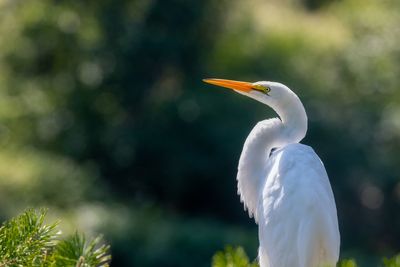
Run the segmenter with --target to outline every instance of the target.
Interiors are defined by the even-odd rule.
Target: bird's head
[[[280,83],[267,81],[261,81],[252,83],[248,82],[237,81],[221,79],[204,79],[203,81],[207,83],[231,89],[243,95],[247,96],[265,104],[274,109],[281,119],[285,126],[286,131],[285,133],[287,138],[288,138],[293,142],[298,142],[305,136],[307,129],[307,116],[300,100],[295,93],[291,91],[288,87]]]
[[[207,83],[231,89],[241,94],[249,97],[259,101],[275,109],[279,105],[286,103],[294,97],[295,95],[288,87],[280,83],[268,81],[259,81],[254,83],[222,79],[204,79],[203,81]]]

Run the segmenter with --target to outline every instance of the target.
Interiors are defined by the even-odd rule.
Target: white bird
[[[259,226],[259,248],[258,259],[261,267],[309,267],[336,266],[339,256],[340,238],[335,201],[328,177],[322,162],[312,148],[299,143],[305,136],[307,129],[307,116],[304,108],[297,95],[286,86],[276,82],[262,81],[253,83],[219,79],[204,79],[207,83],[232,89],[239,93],[254,99],[273,108],[280,118],[269,119],[258,122],[246,139],[239,162],[237,178],[239,195],[250,216],[254,216],[256,222]]]

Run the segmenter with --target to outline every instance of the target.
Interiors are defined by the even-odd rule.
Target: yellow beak
[[[253,84],[248,82],[238,81],[222,79],[203,79],[204,82],[214,85],[227,88],[244,92],[250,92],[253,88]]]

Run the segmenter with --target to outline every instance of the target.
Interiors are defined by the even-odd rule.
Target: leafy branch
[[[234,248],[231,246],[227,246],[224,251],[219,251],[213,256],[212,261],[212,267],[257,267],[259,266],[257,262],[255,261],[251,263],[250,263],[249,259],[247,255],[242,247],[238,247]]]
[[[42,209],[38,210],[29,209],[18,216],[4,223],[0,228],[0,267],[27,266],[32,266],[45,267],[49,266],[56,267],[60,266],[83,267],[99,266],[100,267],[108,267],[111,259],[109,252],[110,247],[102,243],[102,238],[100,237],[87,241],[84,236],[77,233],[62,240],[58,228],[59,222],[55,222],[51,224],[45,224],[46,210]]]
[[[227,246],[224,251],[219,251],[213,256],[212,261],[212,267],[260,267],[256,261],[250,262],[247,255],[242,247],[237,247],[233,248],[232,246]],[[383,259],[383,267],[400,267],[400,253],[398,255],[388,259],[386,258]],[[339,262],[337,266],[340,267],[359,267],[354,259],[344,259]]]

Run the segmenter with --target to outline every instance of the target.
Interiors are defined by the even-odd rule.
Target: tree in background
[[[338,203],[344,253],[359,258],[362,266],[375,265],[368,255],[387,255],[399,250],[400,219],[397,211],[400,205],[399,162],[399,93],[397,89],[400,77],[398,38],[396,34],[399,23],[398,4],[395,0],[381,2],[353,0],[333,1],[208,1],[153,0],[77,2],[41,0],[0,1],[0,112],[0,202],[0,217],[7,218],[29,205],[49,205],[53,217],[62,215],[68,230],[77,222],[84,231],[95,232],[103,230],[112,247],[115,266],[187,266],[187,261],[197,261],[199,266],[208,266],[211,255],[227,243],[242,245],[256,257],[255,228],[247,218],[236,195],[235,169],[244,139],[255,122],[271,115],[260,105],[222,93],[207,92],[200,79],[211,76],[249,80],[271,79],[284,82],[296,91],[304,102],[310,118],[309,133],[305,143],[314,146],[326,165]]]

